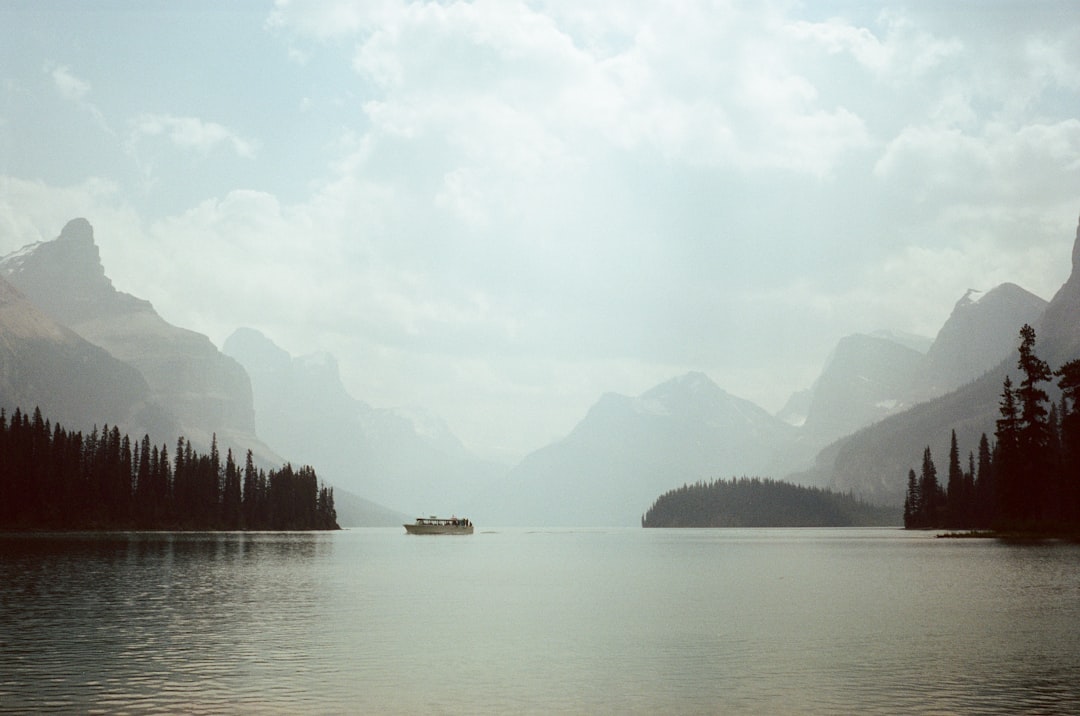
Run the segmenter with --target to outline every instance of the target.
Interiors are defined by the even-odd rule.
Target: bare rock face
[[[1035,325],[1037,332],[1039,351],[1043,358],[1051,363],[1051,367],[1056,368],[1067,361],[1080,358],[1080,224],[1079,222],[1072,252],[1072,270],[1069,279],[1055,295],[1040,321]]]
[[[986,292],[970,290],[957,302],[949,318],[939,332],[928,353],[914,392],[915,402],[939,396],[977,378],[1015,351],[1017,333],[1023,324],[1034,324],[1044,312],[1048,304],[1045,300],[1012,283],[1004,283]]]
[[[1003,381],[1007,374],[1017,379],[1017,347],[1020,325],[1013,321],[1000,340],[1012,347],[985,374],[951,392],[884,420],[827,446],[817,457],[815,467],[797,477],[803,481],[857,494],[880,503],[897,505],[903,502],[907,470],[918,467],[923,447],[930,446],[939,465],[947,458],[951,431],[956,431],[961,454],[977,449],[978,438],[984,433],[993,437]],[[1080,358],[1080,231],[1079,227],[1072,255],[1072,274],[1038,318],[1028,321],[1037,331],[1036,353],[1054,369],[1068,361]]]
[[[350,395],[342,383],[335,358],[325,353],[294,357],[255,329],[239,328],[225,342],[222,349],[244,366],[251,378],[255,396],[258,433],[292,459],[315,465],[324,479],[380,504],[412,514],[426,514],[438,510],[467,510],[469,496],[504,472],[501,467],[480,459],[468,451],[441,420],[419,409],[376,408]]]
[[[82,218],[70,220],[56,239],[28,246],[0,260],[0,276],[4,276],[27,298],[57,322],[136,369],[150,388],[151,399],[173,415],[185,435],[197,444],[207,444],[214,432],[225,443],[254,442],[255,431],[251,387],[246,373],[238,363],[220,352],[206,336],[170,324],[160,317],[149,302],[116,290],[105,273],[90,223]]]
[[[167,415],[152,403],[150,388],[139,372],[55,321],[36,307],[6,280],[0,277],[0,404],[10,416],[17,407],[28,413],[37,407],[50,419],[74,430],[90,431],[94,425],[123,426],[124,430],[171,434],[175,432],[176,426]]]

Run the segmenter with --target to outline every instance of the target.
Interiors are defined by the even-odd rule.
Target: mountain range
[[[1004,377],[1011,376],[1015,384],[1019,379],[1016,349],[1019,343],[1019,323],[1010,328],[1003,324],[999,329],[1010,348],[985,371],[951,392],[924,402],[831,443],[819,453],[810,469],[792,477],[798,481],[852,491],[877,502],[897,504],[903,501],[907,471],[919,467],[923,448],[928,447],[941,465],[947,459],[952,430],[956,431],[959,448],[964,455],[976,450],[981,433],[993,438]],[[1078,226],[1072,254],[1071,275],[1039,315],[1027,322],[1037,330],[1036,354],[1055,369],[1070,360],[1080,358],[1080,230]],[[971,305],[962,299],[942,332],[953,336],[956,332],[949,325],[959,312],[966,323]]]
[[[420,408],[376,408],[351,396],[341,382],[336,359],[325,353],[293,357],[260,332],[250,328],[240,328],[227,339],[222,349],[246,369],[254,386],[256,426],[259,435],[293,458],[319,466],[320,474],[333,483],[393,509],[421,515],[450,510],[464,510],[471,495],[495,479],[503,468],[474,456],[439,418]]]
[[[206,336],[170,324],[160,317],[148,302],[116,290],[105,274],[90,223],[83,218],[69,221],[55,240],[33,244],[0,260],[0,273],[40,311],[120,362],[135,369],[143,379],[132,384],[147,387],[153,420],[141,420],[138,411],[116,420],[120,426],[136,434],[183,435],[205,450],[215,433],[221,445],[243,451],[250,448],[263,460],[278,464],[281,459],[255,436],[250,382],[238,363],[220,353]],[[58,382],[88,382],[78,373],[54,377]],[[86,427],[86,421],[80,420],[71,427]]]
[[[565,438],[526,456],[503,480],[497,489],[474,507],[475,520],[501,520],[508,524],[571,526],[637,524],[641,515],[658,495],[673,486],[713,477],[720,468],[730,475],[756,474],[771,458],[775,446],[790,440],[797,430],[754,404],[725,392],[703,373],[693,372],[664,383],[635,398],[612,393],[603,396]]]
[[[166,323],[147,302],[116,290],[106,276],[89,221],[74,218],[53,241],[35,243],[0,259],[0,407],[40,406],[47,417],[84,430],[109,422],[136,436],[148,431],[157,442],[184,435],[205,449],[212,435],[238,451],[252,448],[263,463],[309,463],[336,489],[341,524],[400,524],[403,515],[455,511],[488,525],[634,525],[659,494],[686,483],[740,476],[768,476],[845,491],[886,505],[902,502],[906,475],[928,444],[943,460],[951,429],[956,429],[963,450],[973,449],[980,433],[992,434],[1003,377],[1015,371],[1016,334],[1024,322],[1037,326],[1039,353],[1054,366],[1080,355],[1080,228],[1073,254],[1073,275],[1049,303],[1013,284],[965,292],[934,339],[883,332],[842,337],[813,384],[795,394],[776,416],[727,391],[703,373],[693,372],[672,379],[638,396],[604,394],[567,435],[507,468],[473,456],[440,419],[421,408],[378,408],[348,394],[334,358],[326,353],[293,357],[256,329],[238,328],[219,351],[206,336]]]

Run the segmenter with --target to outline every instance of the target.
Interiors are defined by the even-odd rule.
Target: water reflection
[[[95,709],[172,710],[179,702],[213,711],[226,707],[231,696],[246,692],[235,676],[270,657],[287,658],[295,628],[274,618],[283,611],[300,616],[306,603],[315,602],[317,583],[310,575],[315,562],[333,553],[333,541],[312,533],[280,534],[112,533],[87,535],[28,535],[0,537],[0,708],[12,711],[85,711]],[[181,699],[163,705],[162,694]]]
[[[1078,545],[1012,545],[983,540],[933,540],[903,532],[866,530],[506,531],[450,540],[408,538],[399,530],[339,533],[256,534],[118,533],[102,535],[0,535],[0,712],[255,713],[583,712],[594,713],[1080,713],[1080,577]]]

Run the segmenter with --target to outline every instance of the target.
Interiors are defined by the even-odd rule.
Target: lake
[[[931,533],[886,529],[551,530],[478,528],[474,536],[411,537],[399,529],[361,529],[330,533],[114,533],[99,535],[0,535],[0,713],[603,713],[774,714],[867,713],[1054,714],[1080,711],[1080,545],[935,539]]]

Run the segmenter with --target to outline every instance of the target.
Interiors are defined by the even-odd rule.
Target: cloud
[[[72,74],[68,66],[58,66],[51,69],[49,73],[53,80],[55,87],[65,99],[75,102],[82,102],[90,92],[91,88],[90,84]]]
[[[165,137],[176,147],[192,150],[202,155],[207,155],[222,145],[230,147],[236,156],[247,159],[255,158],[257,151],[257,143],[241,136],[220,124],[188,116],[176,116],[165,114],[144,113],[137,116],[130,122],[130,143],[135,144],[146,138]]]
[[[46,73],[51,77],[54,87],[63,99],[76,105],[89,114],[100,129],[111,135],[115,134],[109,126],[104,114],[89,98],[92,88],[90,83],[76,76],[67,65],[54,66],[50,63],[46,63],[45,68]]]
[[[292,352],[333,351],[354,394],[378,405],[422,403],[444,415],[468,443],[523,450],[566,431],[602,391],[637,393],[685,369],[705,370],[731,391],[778,409],[787,393],[807,385],[841,335],[880,328],[932,332],[967,288],[1012,280],[1044,296],[1063,280],[1080,192],[1080,125],[1074,115],[1080,83],[1080,22],[1031,9],[979,15],[938,2],[885,11],[859,3],[814,3],[444,2],[279,0],[261,25],[281,75],[243,88],[255,106],[286,108],[236,123],[205,120],[232,116],[236,87],[208,85],[198,104],[149,113],[141,96],[109,107],[127,107],[127,149],[144,173],[134,181],[113,173],[98,184],[57,181],[52,236],[75,210],[93,222],[117,286],[150,299],[170,320],[222,339],[239,324],[261,328]],[[48,66],[49,80],[63,100],[88,105],[95,90],[68,67]],[[168,191],[132,193],[130,184],[151,176],[170,182]],[[11,203],[0,221],[22,236],[33,233]],[[43,204],[48,186],[14,191]],[[34,209],[32,227],[49,226],[46,209]],[[527,425],[511,418],[528,402]],[[87,177],[107,171],[88,160]]]
[[[1067,197],[1075,199],[1074,191],[1080,181],[1080,120],[1068,119],[1052,123],[1032,123],[1016,127],[993,121],[985,123],[980,131],[970,133],[954,127],[928,125],[907,127],[889,143],[874,167],[874,174],[892,186],[915,187],[911,195],[917,203],[948,204],[987,204],[1028,202],[1031,206],[1053,204]]]

